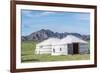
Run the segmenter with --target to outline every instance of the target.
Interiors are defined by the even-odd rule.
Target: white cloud
[[[23,10],[23,15],[24,15],[31,18],[34,17],[46,16],[51,15],[57,13],[55,12],[50,12],[46,11],[34,13],[34,11],[30,10]]]
[[[23,10],[22,12],[24,13],[22,14],[28,17],[32,17],[33,15],[32,16],[32,11],[28,10]]]
[[[39,16],[45,16],[57,13],[55,12],[43,12],[39,14],[41,15]]]
[[[90,20],[90,15],[88,14],[76,14],[75,17],[80,19],[81,20]]]

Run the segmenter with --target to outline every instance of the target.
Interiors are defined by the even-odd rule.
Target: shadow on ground
[[[37,59],[28,59],[26,60],[22,60],[22,62],[26,62],[35,61],[41,61]]]

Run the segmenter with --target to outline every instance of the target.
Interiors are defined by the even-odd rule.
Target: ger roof
[[[61,41],[59,40],[61,39],[55,38],[48,38],[48,39],[41,42],[37,44],[38,46],[43,45],[53,45]]]
[[[67,35],[65,38],[61,39],[60,43],[58,44],[62,44],[73,43],[87,43],[87,42],[75,36],[71,35]]]

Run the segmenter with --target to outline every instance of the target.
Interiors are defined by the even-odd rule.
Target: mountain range
[[[42,41],[51,37],[60,38],[61,39],[67,36],[68,35],[73,35],[87,41],[90,40],[90,35],[83,35],[78,33],[74,33],[64,32],[65,33],[54,32],[48,29],[41,29],[41,30],[34,32],[26,36],[21,36],[21,40],[31,40],[38,41]]]

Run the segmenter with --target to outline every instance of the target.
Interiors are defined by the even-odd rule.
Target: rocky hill
[[[22,36],[21,39],[24,40],[29,40],[42,41],[51,37],[61,38],[59,39],[66,37],[68,35],[73,35],[87,41],[90,39],[90,35],[82,35],[78,33],[73,33],[63,32],[65,33],[54,32],[48,29],[41,29],[41,30],[34,32],[27,36]]]

